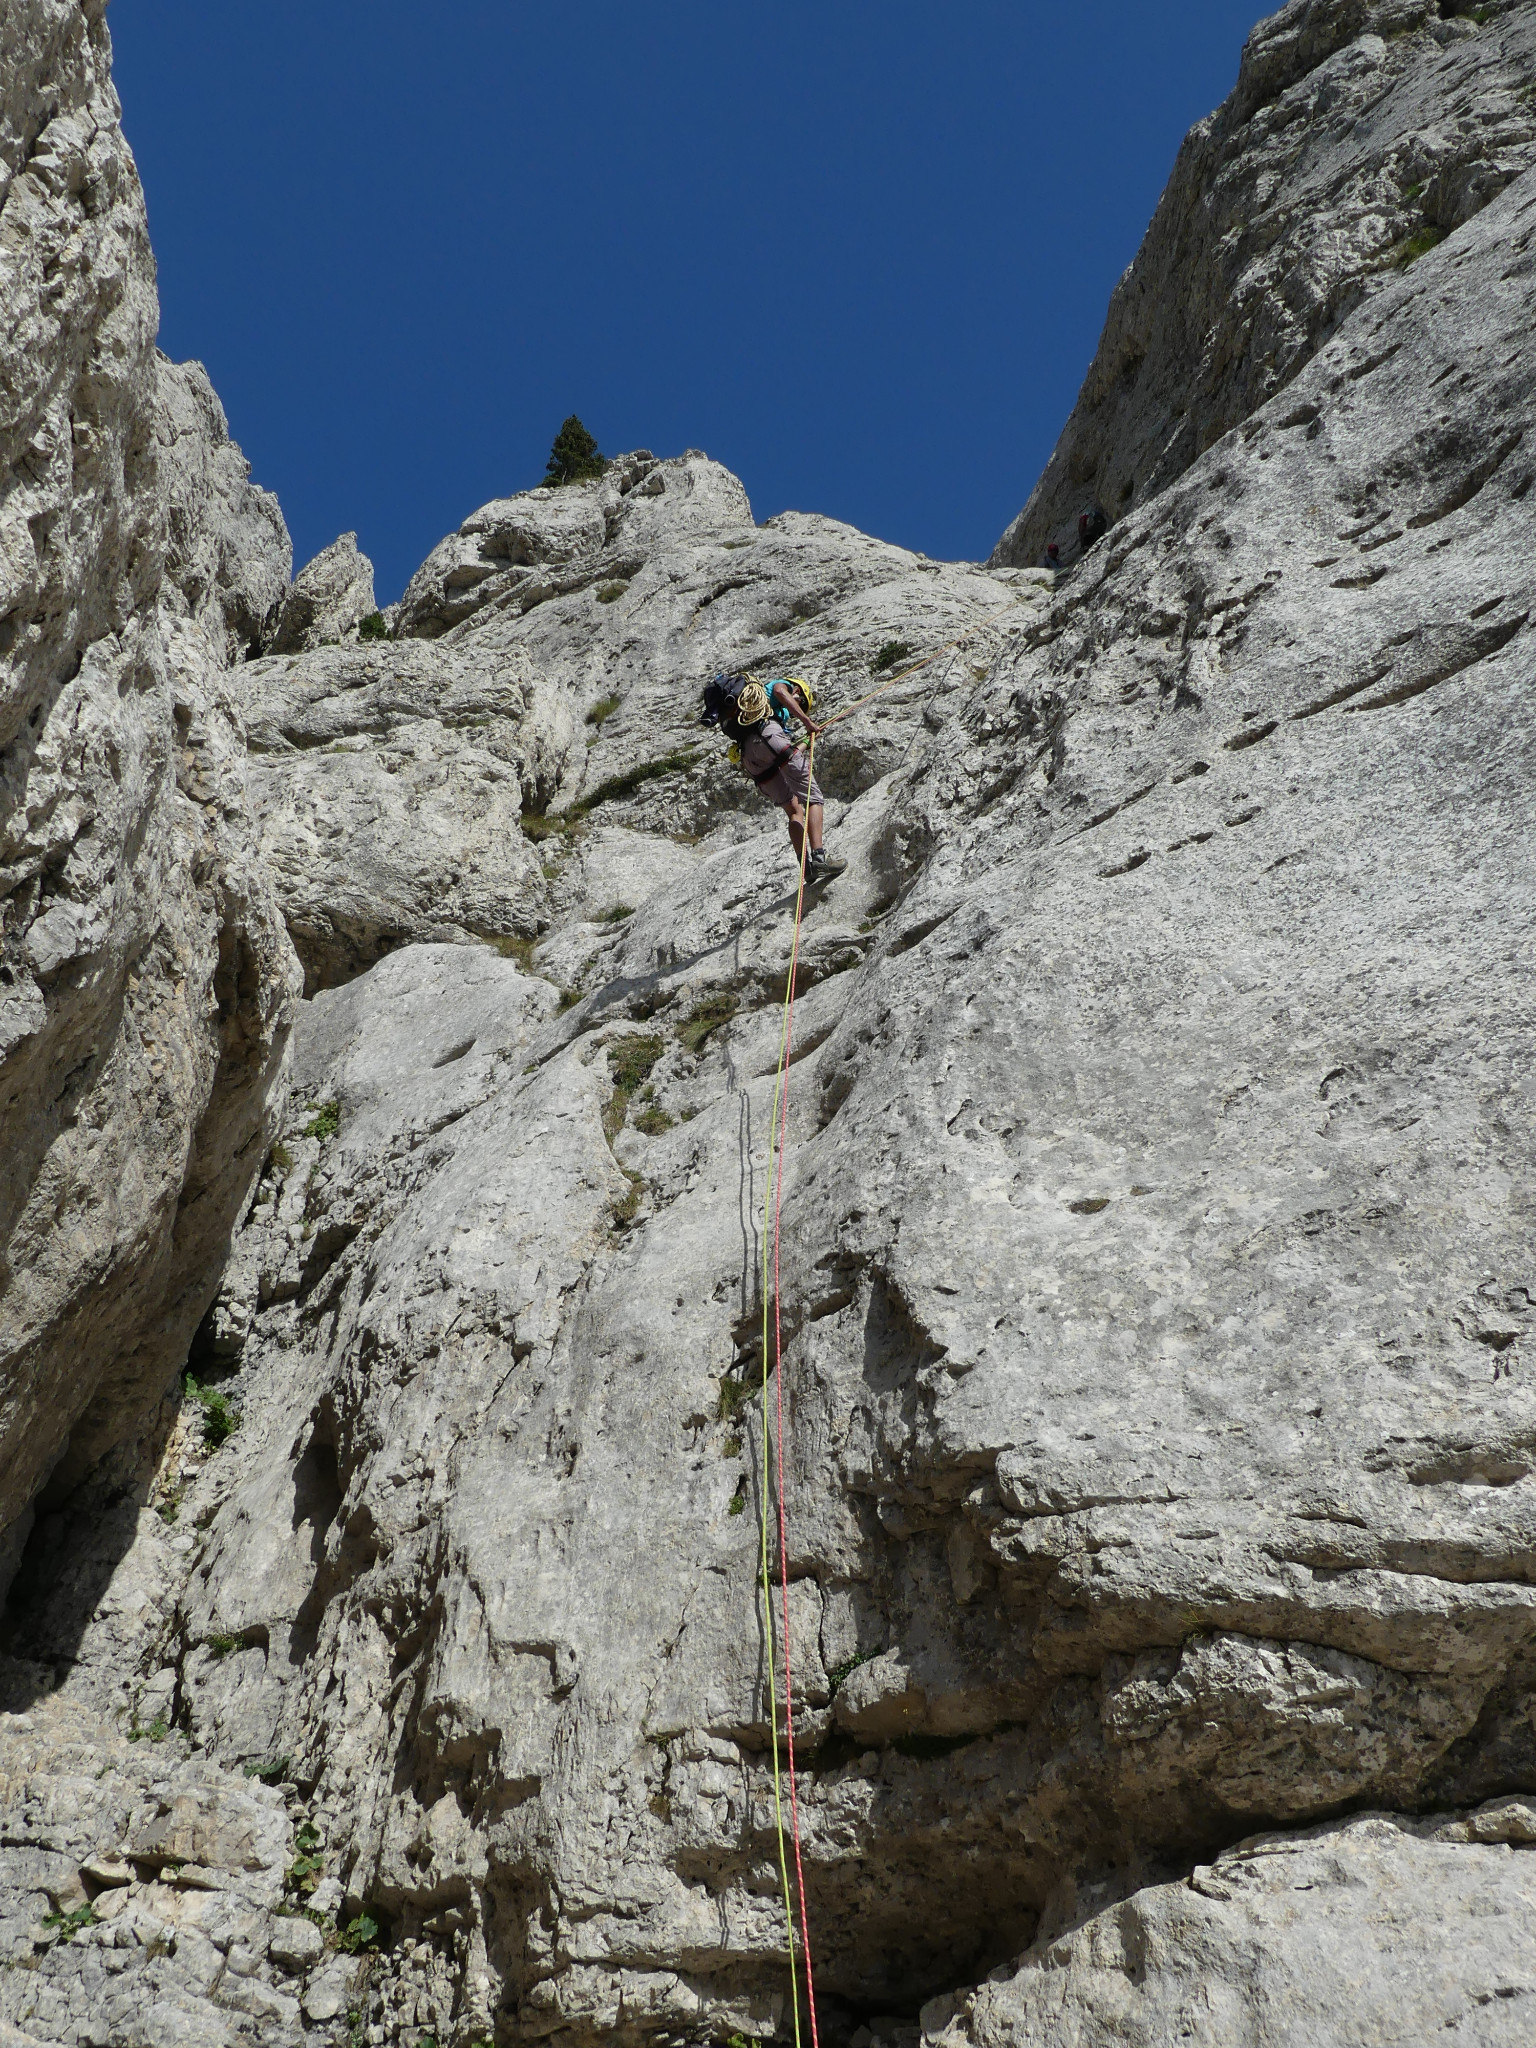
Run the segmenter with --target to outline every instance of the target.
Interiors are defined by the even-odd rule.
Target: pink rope
[[[783,1620],[783,1661],[785,1685],[785,1714],[792,1831],[812,2046],[819,2048],[808,1911],[802,1859],[793,1716],[788,1563],[788,1522],[785,1488],[783,1368],[780,1271],[781,1219],[784,1153],[788,1135],[789,1079],[799,943],[804,900],[809,818],[807,809],[802,829],[799,883],[788,987],[781,1095],[781,1112],[774,1195],[774,1241],[773,1248],[777,1502]],[[807,763],[808,782],[814,759],[813,737]]]

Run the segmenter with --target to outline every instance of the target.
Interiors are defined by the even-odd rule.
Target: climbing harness
[[[806,897],[809,842],[808,819],[802,825],[791,954],[783,1007],[765,1186],[760,1275],[762,1384],[761,1388],[760,1569],[778,1858],[784,1902],[795,2045],[801,2047],[795,1908],[798,1903],[800,1956],[803,1961],[811,2048],[819,2048],[809,1917],[804,1876],[793,1719],[793,1684],[790,1636],[789,1525],[785,1472],[785,1418],[780,1260],[784,1154],[787,1149],[791,1052],[799,949]],[[822,722],[824,732],[977,634],[1012,605],[1012,601]],[[784,1758],[781,1762],[773,1588],[769,1543],[769,1491],[775,1500],[782,1624]],[[769,1380],[769,1302],[772,1310],[774,1402],[770,1429]],[[792,1889],[785,1828],[784,1795],[787,1786],[795,1883]],[[807,748],[807,784],[814,773],[815,734]]]

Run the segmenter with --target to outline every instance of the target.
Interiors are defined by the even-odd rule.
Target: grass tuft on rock
[[[552,816],[541,812],[524,812],[519,822],[524,836],[535,843],[567,836],[575,830],[581,819],[574,812]]]
[[[620,1168],[630,1185],[627,1193],[612,1204],[611,1213],[615,1228],[626,1228],[634,1219],[638,1211],[646,1186],[644,1176],[633,1170]]]
[[[599,699],[585,714],[585,723],[598,728],[619,709],[623,698],[617,694],[609,694]]]
[[[915,651],[910,644],[901,639],[891,639],[882,645],[871,661],[871,673],[875,675],[884,674],[895,668]]]
[[[679,1040],[690,1053],[697,1054],[711,1035],[735,1015],[739,1006],[739,999],[733,991],[721,990],[705,997],[676,1028]]]
[[[761,1382],[755,1385],[738,1377],[733,1372],[720,1376],[717,1406],[717,1420],[731,1425],[736,1422],[740,1410],[761,1391]]]
[[[696,749],[673,751],[652,761],[641,763],[601,782],[561,813],[525,812],[520,821],[523,834],[534,842],[568,836],[578,830],[590,812],[601,804],[628,796],[648,782],[671,774],[687,772],[697,766],[701,757]]]
[[[186,1397],[201,1407],[203,1415],[202,1430],[204,1447],[211,1451],[216,1450],[233,1435],[239,1425],[239,1413],[220,1389],[203,1386],[189,1370],[183,1377],[183,1387]]]
[[[332,1100],[322,1104],[309,1104],[310,1109],[314,1112],[304,1131],[305,1136],[317,1139],[323,1144],[338,1133],[341,1117],[341,1107],[338,1101]]]
[[[376,611],[361,620],[358,630],[360,641],[386,641],[391,637],[388,625],[381,612]]]
[[[603,781],[578,801],[569,815],[584,815],[601,804],[629,795],[649,781],[668,775],[691,770],[701,757],[692,749],[671,752],[652,761],[639,764]]]
[[[513,960],[527,972],[533,973],[533,954],[536,943],[535,939],[514,934],[491,934],[486,942],[504,958]]]
[[[605,1133],[611,1143],[624,1124],[631,1099],[648,1080],[652,1071],[666,1050],[665,1041],[658,1035],[636,1034],[610,1042],[607,1051],[615,1086],[602,1120]]]
[[[853,1654],[828,1671],[827,1675],[830,1691],[835,1694],[846,1679],[854,1670],[871,1661],[879,1653],[871,1651]]]

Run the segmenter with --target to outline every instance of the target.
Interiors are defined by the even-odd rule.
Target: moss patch
[[[607,1047],[614,1088],[603,1119],[605,1133],[611,1142],[623,1126],[631,1099],[647,1080],[666,1048],[664,1040],[658,1035],[630,1035],[613,1042]]]
[[[1389,251],[1385,260],[1398,270],[1404,270],[1447,238],[1445,229],[1430,225],[1401,241]]]

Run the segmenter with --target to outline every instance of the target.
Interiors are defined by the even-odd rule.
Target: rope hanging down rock
[[[769,1551],[770,1437],[775,1449],[774,1467],[783,1626],[784,1722],[791,1827],[812,2048],[819,2048],[808,1910],[805,1892],[792,1715],[793,1689],[789,1618],[788,1515],[785,1484],[782,1319],[779,1298],[783,1165],[789,1110],[788,1078],[799,946],[804,908],[809,830],[802,826],[792,949],[781,1020],[781,1034],[766,1178],[760,1292],[762,1307],[762,1444],[760,1556],[779,1861],[784,1894],[796,2048],[801,2042],[794,1921],[784,1829],[775,1660],[775,1631]],[[776,1429],[770,1431],[768,1388],[769,1282],[769,1235],[772,1239],[772,1293]],[[807,755],[808,775],[814,771],[814,735]]]
[[[805,862],[811,841],[808,816],[801,826],[801,859],[795,894],[795,918],[778,1040],[778,1072],[774,1078],[774,1113],[768,1129],[768,1174],[762,1202],[762,1271],[759,1290],[762,1301],[762,1469],[758,1478],[758,1500],[762,1505],[758,1551],[762,1581],[762,1628],[768,1668],[768,1727],[774,1755],[774,1823],[778,1837],[778,1875],[784,1889],[784,1928],[788,1950],[788,1990],[795,2019],[795,2048],[801,2048],[801,2000],[795,1954],[795,1905],[799,1904],[799,1939],[805,1970],[805,2006],[811,2018],[811,2048],[821,2048],[815,2008],[815,1978],[811,1964],[811,1916],[805,1895],[805,1864],[801,1850],[801,1793],[795,1761],[795,1679],[788,1640],[788,1497],[784,1483],[784,1321],[780,1307],[780,1248],[784,1194],[784,1152],[788,1146],[788,1067],[795,1042],[795,983],[801,959],[801,925],[805,920]],[[821,722],[821,732],[843,721],[984,630],[1017,602],[1011,598],[964,631]],[[768,1494],[774,1498],[778,1539],[778,1596],[782,1605],[784,1684],[784,1754],[778,1746],[778,1635],[774,1626],[774,1581],[768,1557]],[[774,1320],[774,1409],[768,1414],[768,1304]],[[804,760],[808,784],[815,771],[815,732]],[[788,1848],[784,1842],[784,1788],[788,1788]],[[792,1847],[795,1854],[795,1886],[787,1879]],[[775,1450],[771,1490],[768,1469],[769,1442]]]
[[[760,1566],[778,1855],[785,1910],[795,2044],[801,2048],[795,1912],[798,1903],[800,1952],[804,1967],[811,2048],[819,2048],[809,1918],[804,1876],[793,1719],[793,1683],[790,1638],[789,1522],[785,1474],[785,1422],[780,1259],[784,1153],[787,1148],[789,1105],[788,1072],[791,1054],[799,947],[804,914],[809,819],[802,826],[791,955],[783,1007],[765,1192],[760,1283],[762,1383],[761,1393]],[[840,722],[981,631],[1011,605],[1012,601],[822,722],[822,731]],[[769,1535],[769,1491],[775,1501],[783,1630],[784,1756],[781,1762],[777,1684],[777,1638],[773,1614]],[[795,1881],[792,1895],[784,1818],[784,1790],[787,1782]],[[770,1430],[768,1354],[770,1300],[772,1305],[774,1425]],[[815,734],[807,751],[807,780],[814,774]],[[770,1441],[773,1448],[770,1488]]]

